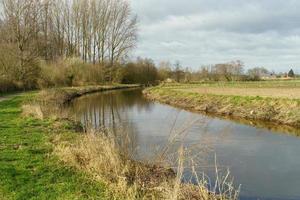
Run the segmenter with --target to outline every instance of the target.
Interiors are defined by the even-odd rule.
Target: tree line
[[[287,73],[275,73],[274,71],[270,71],[263,67],[256,67],[246,70],[243,62],[239,60],[234,61],[212,65],[203,66],[198,70],[192,70],[189,68],[184,68],[178,61],[174,64],[165,61],[161,62],[158,66],[158,80],[162,81],[164,80],[176,82],[188,82],[211,81],[259,81],[263,79],[289,78],[296,78],[297,76],[292,69]]]
[[[56,62],[63,59],[76,57],[81,59],[85,63],[90,63],[110,69],[124,61],[131,49],[135,46],[137,38],[137,17],[132,15],[129,3],[124,0],[0,0],[2,9],[0,20],[0,81],[11,81],[19,84],[26,88],[31,88],[36,85],[37,79],[41,72],[40,66],[41,62],[47,63]]]
[[[145,85],[151,85],[166,81],[182,82],[213,81],[244,81],[259,80],[266,75],[275,74],[263,68],[254,68],[246,71],[243,64],[240,60],[215,65],[203,66],[198,70],[193,70],[184,67],[178,62],[172,63],[164,61],[156,65],[153,60],[140,58],[133,60],[128,59],[131,51],[137,44],[137,31],[138,27],[137,18],[131,11],[129,1],[125,0],[0,0],[0,88],[0,92],[5,92],[15,90],[67,86],[76,86],[93,84],[118,83],[139,83]],[[295,77],[295,73],[291,70],[286,76]]]

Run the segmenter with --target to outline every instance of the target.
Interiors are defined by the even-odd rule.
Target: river
[[[115,134],[127,132],[130,139],[130,150],[138,160],[155,159],[166,148],[166,144],[169,144],[167,159],[176,166],[176,150],[183,145],[188,151],[190,156],[187,160],[193,159],[194,163],[197,163],[196,170],[199,174],[203,172],[212,178],[212,182],[215,178],[215,159],[220,173],[224,173],[229,169],[236,185],[241,185],[241,192],[240,199],[245,200],[259,199],[264,200],[300,200],[300,138],[278,131],[250,126],[233,121],[191,112],[154,102],[144,98],[140,89],[129,89],[131,90],[112,91],[87,95],[74,100],[68,107],[68,111],[85,124],[90,124],[95,128],[105,127],[114,130]],[[191,171],[187,168],[184,174],[186,180],[192,176]]]

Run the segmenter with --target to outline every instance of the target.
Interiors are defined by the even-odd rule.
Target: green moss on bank
[[[22,102],[30,97],[22,95],[6,101],[0,102],[0,199],[16,199],[20,200],[37,199],[65,199],[103,199],[105,195],[105,187],[100,183],[94,181],[85,174],[63,164],[58,159],[53,153],[53,147],[52,142],[55,137],[54,133],[60,132],[62,136],[67,135],[67,137],[61,137],[69,140],[76,137],[76,133],[62,128],[53,132],[52,128],[55,122],[50,120],[40,120],[29,118],[25,118],[21,116],[21,106]]]
[[[228,116],[252,120],[259,120],[277,123],[298,128],[300,127],[300,99],[271,98],[244,96],[233,96],[225,95],[203,94],[181,90],[180,91],[176,90],[176,87],[154,87],[156,88],[151,88],[144,91],[145,95],[149,98],[155,100],[168,104],[191,110],[224,116]]]

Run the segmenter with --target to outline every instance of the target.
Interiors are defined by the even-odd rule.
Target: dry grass
[[[23,116],[28,117],[33,117],[39,119],[44,119],[44,115],[41,107],[39,104],[26,104],[22,106],[22,112]]]
[[[122,154],[120,149],[114,138],[109,136],[104,133],[98,133],[94,131],[90,131],[82,137],[76,143],[70,144],[59,144],[56,148],[56,153],[64,162],[90,174],[97,180],[105,183],[112,192],[108,194],[111,199],[153,199],[151,198],[158,199],[163,197],[160,190],[166,187],[164,184],[168,184],[168,179],[172,180],[175,175],[173,171],[153,165],[148,165],[134,161],[126,155]]]
[[[70,144],[66,143],[57,145],[55,153],[67,164],[71,165],[90,174],[97,180],[105,183],[112,191],[107,195],[112,199],[154,199],[187,200],[197,199],[202,200],[223,200],[238,199],[239,190],[235,190],[232,183],[229,179],[229,173],[221,178],[218,177],[214,185],[209,184],[209,180],[203,173],[200,177],[194,169],[194,177],[197,177],[197,184],[186,183],[182,183],[183,173],[185,169],[184,164],[187,158],[185,156],[185,150],[181,147],[178,152],[178,161],[176,173],[167,167],[160,167],[154,164],[146,164],[139,162],[133,161],[133,159],[122,153],[127,151],[122,150],[116,142],[116,138],[109,136],[111,134],[90,131],[84,135],[75,143]],[[216,167],[216,174],[219,175],[218,169]],[[208,187],[214,189],[208,191]]]
[[[188,92],[192,92],[202,94],[211,94],[222,95],[243,96],[254,96],[254,97],[258,96],[262,97],[283,98],[296,99],[300,99],[300,88],[242,88],[216,87],[197,87],[199,88],[183,89],[176,89],[177,91]]]

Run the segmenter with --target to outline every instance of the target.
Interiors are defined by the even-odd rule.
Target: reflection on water
[[[168,153],[173,152],[182,144],[190,150],[190,156],[198,155],[194,158],[200,164],[196,171],[205,173],[213,177],[214,173],[214,159],[216,154],[220,168],[224,171],[229,168],[237,183],[242,184],[242,199],[278,199],[282,200],[295,199],[300,199],[300,138],[279,133],[274,134],[271,130],[249,126],[222,119],[219,119],[185,111],[175,108],[146,100],[142,95],[141,90],[125,90],[101,93],[85,96],[75,100],[68,109],[74,116],[85,124],[98,128],[106,127],[112,129],[115,134],[129,133],[130,147],[131,151],[134,152],[137,159],[153,158],[169,143],[171,137],[173,145]],[[178,133],[175,138],[169,136],[175,133]],[[184,174],[189,177],[189,170]]]

